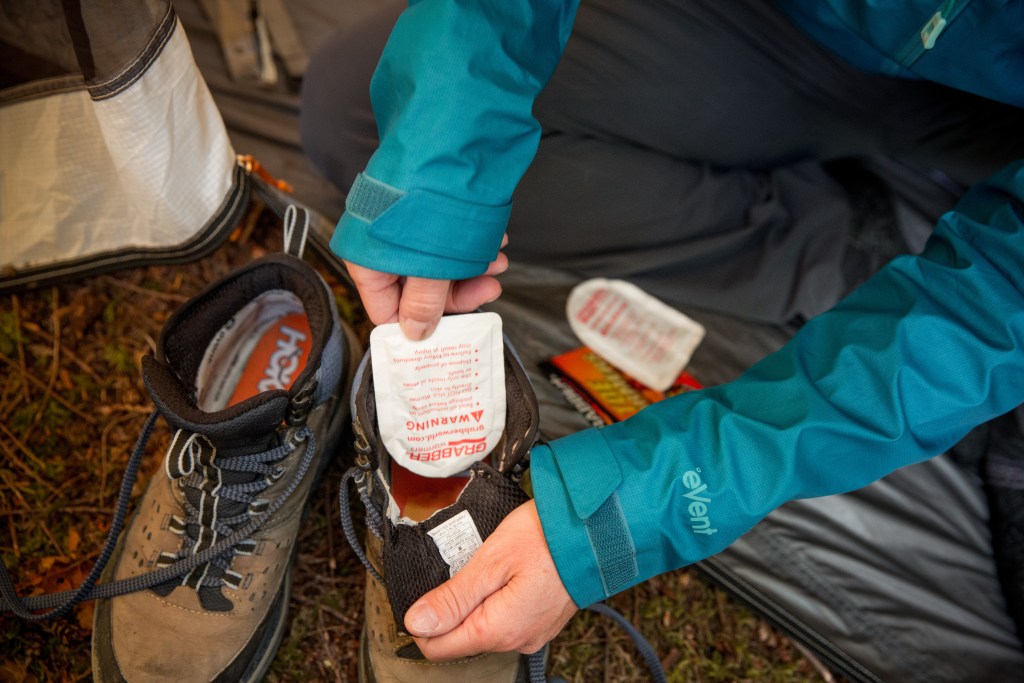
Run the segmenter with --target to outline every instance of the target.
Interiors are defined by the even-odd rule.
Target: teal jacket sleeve
[[[808,322],[791,341],[731,383],[679,396],[649,407],[625,422],[572,435],[533,450],[532,481],[545,536],[566,587],[578,605],[590,604],[657,574],[706,558],[727,546],[775,508],[788,500],[840,493],[860,488],[899,468],[945,451],[975,426],[1024,402],[1024,162],[1017,162],[975,187],[940,221],[922,254],[897,258],[830,311]]]
[[[459,280],[481,274],[497,254],[510,215],[512,191],[536,153],[541,129],[532,114],[533,102],[554,71],[569,35],[578,0],[414,0],[400,17],[388,41],[371,83],[371,97],[380,135],[380,146],[349,192],[344,213],[331,242],[332,249],[347,260],[382,272]]]

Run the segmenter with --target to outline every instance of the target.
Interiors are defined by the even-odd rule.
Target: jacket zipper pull
[[[943,17],[941,10],[935,13],[922,29],[920,33],[922,44],[925,50],[929,50],[933,48],[939,36],[942,32],[947,24],[947,20]]]

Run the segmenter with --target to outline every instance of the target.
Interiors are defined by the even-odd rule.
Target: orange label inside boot
[[[279,389],[288,389],[305,367],[311,347],[311,333],[307,316],[302,313],[293,313],[278,320],[265,331],[253,350],[228,404],[234,405],[261,392]]]
[[[421,522],[437,511],[453,504],[469,480],[468,472],[444,478],[424,477],[408,470],[391,460],[391,493],[399,507],[400,514],[416,522]]]

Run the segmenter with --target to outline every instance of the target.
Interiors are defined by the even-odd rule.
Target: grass
[[[229,243],[205,260],[185,266],[140,268],[6,297],[0,301],[0,556],[13,573],[21,595],[76,587],[89,572],[105,538],[122,473],[141,426],[151,409],[139,372],[140,358],[153,351],[162,326],[174,309],[211,281],[280,244],[280,229],[269,214],[256,208]],[[763,621],[686,568],[656,578],[619,595],[609,601],[643,631],[661,657],[671,681],[820,681],[829,674]],[[364,572],[345,542],[337,518],[336,493],[343,467],[338,461],[326,473],[301,534],[290,612],[290,626],[267,680],[276,682],[355,681]],[[0,616],[0,681],[74,681],[89,680],[92,604],[83,604],[64,619],[42,623],[23,622],[8,615]],[[628,637],[604,617],[581,612],[554,642],[548,672],[574,682],[646,680],[643,664]],[[353,294],[336,282],[332,284],[341,314],[366,339],[370,329]],[[140,496],[147,476],[159,467],[169,436],[162,424],[154,435],[133,493]]]

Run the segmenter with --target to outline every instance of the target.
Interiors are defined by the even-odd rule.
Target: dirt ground
[[[174,309],[205,285],[260,254],[280,248],[280,228],[271,213],[256,206],[226,245],[202,262],[117,272],[63,285],[0,298],[0,555],[23,596],[76,587],[90,571],[105,538],[122,473],[141,427],[152,407],[140,378],[140,357],[153,351],[162,325]],[[686,568],[657,577],[608,601],[637,625],[658,651],[671,681],[834,681],[827,671],[770,626]],[[291,604],[291,625],[267,680],[274,681],[355,681],[365,572],[345,542],[338,519],[337,488],[350,454],[341,452],[320,483],[311,512],[303,528]],[[59,621],[35,624],[0,615],[0,681],[76,681],[89,679],[92,605],[87,603]],[[630,639],[607,619],[585,612],[577,616],[554,642],[548,672],[574,682],[649,680]],[[134,497],[142,493],[147,477],[159,468],[170,435],[162,422],[150,442]],[[370,328],[353,296],[341,283],[332,283],[342,315],[366,340]]]

